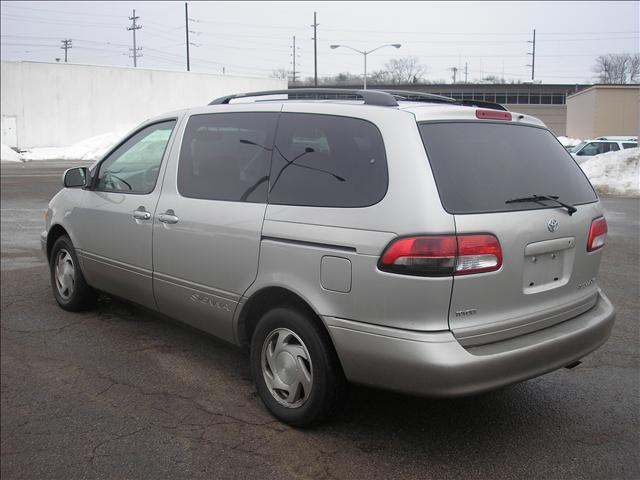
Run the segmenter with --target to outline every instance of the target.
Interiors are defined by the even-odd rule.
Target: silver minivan
[[[306,89],[227,96],[202,107],[169,113],[143,123],[91,168],[75,168],[64,172],[64,187],[50,202],[41,244],[49,262],[54,297],[62,308],[75,311],[91,307],[99,291],[121,297],[195,327],[249,351],[252,374],[261,399],[276,418],[299,427],[325,420],[342,402],[349,382],[425,396],[458,396],[489,390],[572,365],[607,341],[613,324],[614,307],[595,282],[608,229],[597,195],[575,161],[540,120],[493,105],[416,93]]]

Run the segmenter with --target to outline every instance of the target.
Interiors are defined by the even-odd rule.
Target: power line
[[[26,23],[32,23],[54,25],[76,26],[79,24],[74,20],[64,21],[66,20],[51,20],[44,17],[19,16],[11,14],[3,14],[2,18],[7,18],[14,21]],[[118,29],[118,26],[111,24],[92,22],[83,22],[82,26],[88,26],[100,28],[105,28]]]
[[[136,46],[136,30],[142,29],[142,25],[139,25],[135,22],[141,17],[136,16],[135,9],[133,9],[133,16],[128,19],[132,21],[131,27],[127,27],[127,30],[133,32],[133,49],[129,49],[132,51],[132,55],[129,55],[133,58],[134,68],[137,67],[137,59],[143,55],[139,53],[143,48]]]
[[[270,25],[223,21],[204,18],[199,20],[204,23],[212,23],[224,25],[267,28],[288,30],[301,28],[297,25]],[[387,35],[392,34],[398,35],[399,34],[428,34],[423,31],[402,31],[376,30],[356,29],[350,28],[324,28],[328,31],[351,33],[353,32],[362,33],[378,33]],[[428,35],[465,35],[512,36],[526,36],[530,34],[526,32],[453,32],[449,31],[443,32],[438,32],[430,31]],[[561,32],[541,32],[547,35],[567,35],[598,34],[638,34],[638,31],[601,31],[575,32],[563,31]]]
[[[576,53],[552,54],[545,55],[536,53],[536,57],[543,57],[547,58],[558,57],[572,57],[576,56],[589,57],[595,57],[606,54],[602,52],[594,53],[574,52]],[[249,47],[241,47],[234,44],[217,43],[207,43],[204,45],[220,48],[228,48],[236,50],[249,51],[255,52],[257,48]],[[12,35],[2,34],[0,37],[7,38],[31,40],[57,40],[58,37],[32,36],[26,35]],[[72,41],[97,45],[105,45],[123,47],[128,47],[127,44],[108,42],[100,42],[74,37]],[[521,58],[522,54],[510,55],[503,55],[479,54],[477,55],[464,55],[469,58]],[[423,58],[457,58],[458,55],[451,54],[431,55],[424,55],[418,51],[408,53],[417,55]],[[290,51],[290,46],[281,48],[269,48],[270,51],[279,52]],[[347,56],[352,54],[335,52],[333,56]],[[394,54],[387,54],[381,53],[376,56],[387,56],[394,57],[398,55]],[[184,42],[167,45],[167,47],[184,45]],[[536,43],[542,41],[536,37]],[[175,39],[168,38],[165,40],[170,41]],[[9,45],[5,41],[1,45]],[[256,47],[264,44],[259,44],[255,43]],[[254,45],[251,42],[247,45]],[[147,35],[152,35],[149,31]],[[259,58],[264,58],[261,54]]]
[[[446,35],[462,35],[466,36],[470,35],[493,36],[525,36],[529,34],[525,32],[454,32],[448,31],[444,32],[404,31],[392,32],[388,30],[380,30],[354,29],[350,27],[348,28],[326,28],[327,31],[350,33],[376,33],[388,35],[393,34],[397,35],[406,34],[433,35],[441,36]],[[300,29],[299,25],[269,25],[234,22],[206,19],[200,20],[205,23],[211,23],[234,26],[259,27],[265,29],[283,29],[287,30],[296,29]],[[71,11],[67,12],[58,10],[35,8],[3,4],[2,9],[7,8],[26,11],[57,13],[67,16],[84,16],[95,17],[96,13],[87,13]],[[560,32],[540,32],[547,36],[551,35],[568,36],[595,34],[602,35],[629,34],[638,34],[638,31],[597,31],[579,32],[564,31]],[[67,21],[63,19],[50,19],[46,17],[30,16],[26,16],[15,13],[8,13],[3,16],[31,19],[40,19],[55,22],[64,21],[70,24],[75,23],[72,21]],[[105,17],[120,18],[120,15],[110,14],[101,12],[97,15],[103,18]],[[182,28],[167,25],[157,22],[147,21],[163,27],[172,28],[176,30]],[[95,24],[114,28],[118,27],[106,24]],[[578,42],[581,39],[573,39]]]
[[[510,44],[522,44],[527,43],[523,40],[442,40],[429,40],[407,39],[398,38],[404,42],[414,44],[426,44],[459,45],[472,44],[470,45],[483,44],[499,45]],[[591,41],[614,40],[630,40],[639,38],[639,35],[629,37],[605,38],[600,37],[594,38],[571,39],[567,39],[545,40],[550,42],[553,41],[557,43],[580,41]],[[343,40],[334,39],[329,41],[339,43]]]
[[[5,38],[26,39],[33,40],[31,39],[40,40],[57,40],[58,37],[45,37],[39,36],[17,35],[8,35],[2,34],[0,37]],[[128,47],[128,44],[120,44],[109,42],[97,42],[93,40],[88,40],[76,38],[73,38],[73,41],[85,43],[88,43],[102,45],[111,45],[115,46]],[[5,45],[4,41],[2,44]]]
[[[270,69],[260,68],[259,67],[247,68],[246,66],[229,64],[228,63],[218,62],[212,60],[193,57],[191,57],[192,59],[205,64],[212,64],[220,66],[229,66],[239,70],[246,70],[254,72],[257,71],[268,72],[272,71]],[[146,51],[151,51],[155,52],[155,55],[161,55],[168,59],[176,61],[180,63],[183,61],[183,56],[178,54],[172,54],[159,50],[151,48],[146,48]]]
[[[76,59],[76,62],[84,61],[88,62],[92,60],[104,58],[110,58],[124,56],[128,54],[124,52],[119,52],[121,53],[110,53],[106,55],[100,55],[88,57],[81,57],[78,59]]]
[[[35,8],[3,4],[1,8],[10,8],[20,10],[24,10],[40,12],[59,13],[59,14],[81,16],[90,16],[95,17],[96,13],[69,12],[64,11],[36,8]],[[99,13],[99,17],[106,17],[121,18],[121,15]]]

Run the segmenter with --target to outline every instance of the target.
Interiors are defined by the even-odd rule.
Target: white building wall
[[[236,76],[115,67],[33,62],[12,62],[2,61],[0,73],[2,131],[3,141],[12,142],[15,137],[16,147],[23,148],[46,146],[67,146],[90,137],[114,131],[130,125],[135,125],[150,117],[173,110],[207,104],[213,99],[228,94],[253,91],[287,88],[286,80],[267,78],[241,77]],[[15,132],[9,127],[15,123]]]

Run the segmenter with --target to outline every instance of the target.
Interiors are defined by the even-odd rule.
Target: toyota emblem
[[[555,219],[552,219],[547,222],[547,227],[550,232],[554,232],[558,230],[559,226],[559,222]]]

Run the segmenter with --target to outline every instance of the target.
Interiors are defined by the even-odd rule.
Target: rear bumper
[[[330,317],[324,317],[347,378],[351,382],[425,396],[459,396],[485,391],[538,376],[567,365],[587,355],[605,343],[610,334],[615,316],[615,309],[607,297],[600,290],[597,302],[592,309],[572,319],[542,330],[510,339],[482,346],[467,348],[461,346],[450,331],[424,333],[377,326]]]

